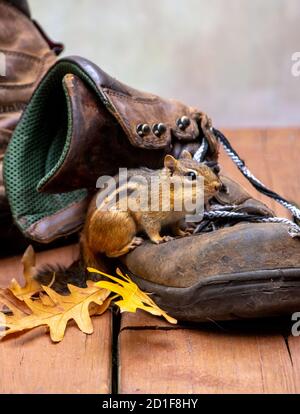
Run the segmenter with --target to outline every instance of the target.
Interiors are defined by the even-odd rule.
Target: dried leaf
[[[32,246],[29,246],[26,251],[22,259],[23,269],[23,273],[25,280],[25,286],[21,287],[19,283],[14,279],[13,279],[9,288],[16,298],[22,301],[31,297],[42,290],[41,285],[33,278],[36,272],[35,263],[36,262],[35,257],[35,253]]]
[[[0,304],[4,305],[7,310],[9,310],[19,317],[22,317],[26,315],[30,314],[30,311],[24,302],[19,300],[9,289],[0,289]],[[4,311],[3,307],[1,311]]]
[[[43,305],[44,304],[46,306],[54,306],[55,304],[50,297],[45,294],[42,292],[41,291],[39,297]]]
[[[49,326],[51,339],[55,342],[59,342],[63,339],[68,321],[73,319],[81,331],[87,334],[94,333],[89,311],[89,306],[93,303],[99,306],[93,309],[98,313],[101,308],[105,311],[106,307],[105,301],[111,293],[103,289],[100,289],[93,284],[86,288],[80,288],[70,285],[68,287],[71,292],[69,296],[61,296],[49,287],[43,287],[44,291],[53,302],[45,301],[45,298],[41,299],[24,298],[24,302],[31,311],[31,314],[20,318],[19,315],[6,316],[4,322],[4,326],[8,329],[1,334],[7,335],[18,332],[35,328],[39,326]]]
[[[160,309],[150,297],[149,295],[141,291],[138,287],[127,275],[123,275],[121,271],[117,268],[117,273],[120,278],[115,277],[104,273],[96,269],[92,268],[88,268],[88,271],[92,273],[97,273],[107,278],[112,280],[114,283],[103,280],[95,284],[99,287],[118,294],[123,299],[114,303],[119,306],[122,312],[128,312],[135,313],[138,308],[143,310],[151,314],[158,316],[163,316],[168,322],[175,325],[178,321],[171,317],[167,313]]]
[[[97,283],[89,281],[86,289],[68,285],[70,295],[62,296],[57,293],[49,286],[41,286],[33,277],[35,273],[35,254],[31,247],[26,250],[23,260],[25,284],[23,288],[14,279],[9,289],[0,289],[0,302],[10,313],[0,312],[0,336],[5,336],[14,333],[32,329],[41,326],[49,327],[51,339],[56,343],[63,339],[68,322],[73,319],[81,331],[90,335],[93,331],[91,316],[103,314],[114,300],[120,298],[116,303],[122,311],[135,312],[139,308],[144,310],[154,315],[163,316],[171,323],[178,323],[158,307],[147,294],[143,293],[129,277],[124,275],[118,270],[117,273],[120,278],[108,275],[96,269],[87,269],[90,271],[104,276],[113,282],[103,280]],[[111,292],[118,294],[112,297]]]

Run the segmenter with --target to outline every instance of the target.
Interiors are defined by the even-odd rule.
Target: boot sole
[[[300,312],[300,268],[287,269],[265,270],[221,275],[210,277],[192,286],[184,288],[179,288],[164,286],[147,281],[126,270],[126,272],[139,287],[145,292],[150,293],[153,300],[159,306],[173,317],[181,321],[202,322],[214,320],[227,320],[260,318],[291,314],[295,312]]]

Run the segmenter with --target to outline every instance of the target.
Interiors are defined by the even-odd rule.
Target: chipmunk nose
[[[215,182],[214,187],[215,191],[217,191],[217,192],[221,190],[223,184],[220,182]]]

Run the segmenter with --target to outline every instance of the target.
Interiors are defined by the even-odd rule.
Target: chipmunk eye
[[[187,176],[192,180],[196,180],[197,176],[196,172],[192,171],[191,171],[187,173]]]

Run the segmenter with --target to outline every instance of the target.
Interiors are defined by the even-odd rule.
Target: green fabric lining
[[[85,198],[87,193],[84,188],[70,193],[54,194],[39,193],[38,191],[58,170],[63,163],[70,147],[72,132],[72,118],[67,95],[64,90],[62,81],[65,75],[69,73],[75,74],[92,87],[97,95],[101,96],[92,80],[77,66],[67,61],[62,61],[54,66],[42,81],[27,107],[14,133],[6,153],[4,163],[4,176],[7,194],[15,221],[19,228],[26,234],[26,230],[33,224],[45,217],[64,209],[69,205]]]

